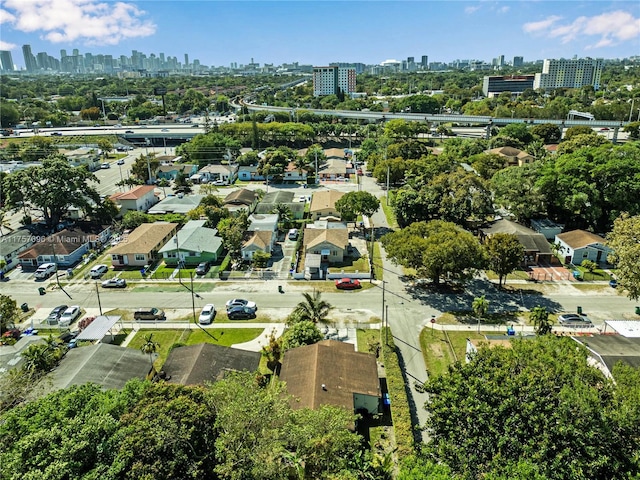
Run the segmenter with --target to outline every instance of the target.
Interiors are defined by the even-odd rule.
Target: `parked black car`
[[[202,262],[196,267],[195,271],[196,275],[204,275],[209,271],[210,267],[210,266],[209,262]]]
[[[227,315],[230,320],[243,319],[252,319],[256,318],[256,314],[254,310],[250,308],[246,307],[238,306],[240,307],[234,307],[227,311]]]

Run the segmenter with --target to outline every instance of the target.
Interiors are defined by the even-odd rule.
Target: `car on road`
[[[604,127],[599,130],[602,132],[606,132],[610,130],[608,127]]]
[[[63,312],[58,321],[59,326],[68,326],[80,316],[81,312],[80,306],[70,306]]]
[[[109,169],[111,167],[110,163],[102,163],[100,168],[103,169]]]
[[[117,165],[124,165],[125,163],[124,159],[120,159],[117,161]]]
[[[128,134],[132,134],[135,132],[132,130],[127,130],[123,133]]]
[[[245,306],[235,306],[228,310],[227,309],[227,313],[228,319],[232,320],[241,319],[252,319],[256,318],[255,310]]]
[[[101,284],[103,288],[124,288],[128,285],[127,284],[125,279],[116,278],[112,278],[105,281]]]
[[[166,320],[165,312],[157,308],[138,308],[134,313],[134,320]]]
[[[55,307],[50,313],[47,318],[47,323],[51,325],[52,324],[57,324],[60,317],[63,313],[68,307],[67,305],[60,305],[56,307]]]
[[[191,125],[191,128],[199,128],[199,125],[198,124],[195,124]]]
[[[196,267],[195,271],[196,275],[204,275],[209,271],[210,267],[210,266],[209,262],[202,262]]]
[[[93,127],[101,127],[102,125],[98,123],[96,124],[94,124]]]
[[[52,136],[62,136],[62,133],[58,132],[53,132],[49,135]]]
[[[90,273],[90,277],[93,279],[98,279],[102,277],[108,270],[108,266],[104,264],[98,264],[91,268]]]
[[[567,326],[573,326],[578,325],[589,326],[593,325],[590,319],[584,315],[578,314],[568,313],[566,314],[562,314],[558,316],[558,321],[560,325]]]
[[[216,313],[214,304],[206,304],[203,308],[199,316],[199,324],[211,324],[215,317]]]
[[[617,288],[617,280],[612,278],[609,282],[609,286],[612,288]]]
[[[169,129],[163,128],[162,130],[161,128],[161,132],[169,132]]]
[[[244,307],[253,310],[254,312],[257,311],[257,306],[255,302],[250,301],[243,299],[231,299],[226,302],[226,307],[227,311],[237,307]]]
[[[358,289],[362,287],[358,279],[344,278],[335,281],[335,285],[337,289],[349,290]]]

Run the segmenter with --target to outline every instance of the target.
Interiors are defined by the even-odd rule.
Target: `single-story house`
[[[294,162],[289,162],[284,171],[283,180],[296,181],[306,181],[307,177],[307,170],[304,169],[301,171],[297,168]]]
[[[348,178],[347,171],[347,164],[344,160],[336,159],[328,159],[325,164],[321,167],[319,167],[318,176],[319,180],[342,180]]]
[[[146,212],[154,205],[158,203],[159,199],[155,192],[155,186],[151,185],[139,185],[125,192],[119,192],[110,196],[110,199],[116,204],[120,206],[120,214],[123,215],[129,211],[139,211]]]
[[[505,166],[521,166],[535,162],[535,157],[526,152],[513,147],[507,146],[496,148],[486,151],[486,153],[499,155],[505,159]]]
[[[497,233],[506,233],[516,235],[519,241],[524,247],[524,255],[522,263],[523,266],[546,264],[551,264],[554,258],[550,245],[544,235],[517,223],[506,219],[500,219],[493,222],[490,226],[480,229],[480,238],[483,243],[487,238]]]
[[[574,230],[556,235],[556,242],[559,246],[558,251],[563,255],[565,263],[581,264],[585,260],[590,260],[600,264],[607,264],[607,257],[612,251],[605,243],[605,238],[590,232],[582,230]]]
[[[245,181],[249,181],[264,180],[263,176],[258,174],[258,167],[255,165],[240,165],[238,169],[238,179]]]
[[[97,248],[106,243],[111,235],[111,226],[77,225],[72,228],[66,229],[48,236],[24,251],[17,256],[24,271],[33,271],[40,265],[44,263],[55,263],[60,267],[67,268],[76,265],[90,249]]]
[[[281,204],[287,206],[292,213],[293,219],[300,220],[304,217],[306,201],[294,201],[294,193],[289,191],[275,191],[267,193],[256,207],[254,213],[257,214],[266,214],[273,213],[276,206]]]
[[[4,260],[6,264],[3,271],[7,272],[17,266],[19,262],[19,254],[27,249],[34,244],[36,237],[28,229],[18,229],[0,237],[0,260]]]
[[[113,268],[119,268],[135,266],[142,267],[149,265],[159,257],[159,251],[161,247],[165,245],[176,232],[178,224],[174,223],[160,222],[142,224],[133,231],[125,236],[120,243],[111,249],[111,260]]]
[[[90,171],[94,171],[100,169],[101,159],[101,150],[97,148],[85,147],[81,147],[81,148],[65,150],[60,150],[59,153],[63,154],[68,160],[70,165],[75,167],[80,166],[86,166]]]
[[[589,359],[591,364],[603,371],[607,377],[613,378],[612,373],[615,366],[619,361],[636,369],[640,367],[640,338],[636,337],[627,337],[619,335],[592,335],[587,337],[572,337],[573,340],[587,348],[590,354]]]
[[[232,213],[242,209],[246,210],[250,214],[253,212],[258,201],[258,194],[252,190],[241,188],[230,193],[226,196],[223,202],[224,207],[228,209]]]
[[[296,409],[307,408],[316,409],[323,405],[331,405],[344,408],[351,412],[364,411],[371,414],[379,413],[381,395],[380,382],[378,376],[376,359],[373,354],[357,352],[353,344],[332,340],[324,340],[314,344],[290,349],[285,353],[279,378],[286,383],[288,393],[294,397],[290,405]]]
[[[183,195],[185,194],[174,195],[168,196],[148,210],[148,214],[155,214],[176,213],[185,214],[199,206],[201,201],[204,196],[199,194]]]
[[[200,183],[206,183],[210,182],[221,181],[228,185],[233,184],[238,177],[238,165],[233,165],[211,164],[202,168],[198,171],[198,175],[201,175]]]
[[[188,178],[197,173],[198,171],[198,165],[196,164],[168,163],[166,164],[161,164],[156,171],[156,177],[160,179],[175,180],[178,174],[181,173]]]
[[[340,192],[335,190],[322,190],[313,194],[310,206],[310,218],[313,220],[318,220],[324,217],[331,216],[340,218],[340,216],[335,207],[335,202],[343,196],[344,196],[344,192]]]
[[[171,350],[160,372],[160,378],[165,378],[168,383],[186,385],[199,385],[220,380],[229,372],[238,371],[246,371],[253,372],[258,370],[262,353],[246,351],[224,346],[206,343],[178,347]]]
[[[312,225],[307,225],[304,231],[303,247],[305,255],[316,254],[321,256],[321,262],[330,264],[342,262],[349,246],[349,236],[347,226],[338,222],[320,222]]]
[[[548,241],[554,241],[556,235],[560,234],[564,228],[564,225],[555,223],[555,222],[547,218],[543,218],[541,219],[534,219],[530,220],[531,226],[536,232],[543,234]]]
[[[98,385],[103,389],[122,389],[129,380],[136,378],[143,380],[149,377],[152,370],[148,355],[144,355],[137,349],[131,349],[105,343],[100,343],[79,348],[70,349],[62,359],[60,363],[48,376],[51,381],[51,391],[67,388],[74,385],[83,385],[90,382]]]
[[[178,233],[158,251],[163,257],[165,264],[172,266],[176,266],[180,260],[186,265],[192,265],[204,262],[216,262],[223,249],[223,241],[217,234],[217,230],[204,227],[206,220],[193,220],[186,223]]]
[[[251,260],[256,251],[262,251],[270,254],[277,240],[277,234],[278,214],[267,214],[261,215],[253,214],[249,216],[249,226],[247,230],[247,239],[243,244],[241,251],[243,260]]]

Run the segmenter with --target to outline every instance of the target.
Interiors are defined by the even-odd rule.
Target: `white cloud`
[[[14,44],[0,40],[0,50],[12,50],[16,48],[17,46],[18,45]]]
[[[556,22],[562,19],[562,17],[553,15],[548,17],[542,21],[525,23],[523,26],[523,30],[528,33],[533,33],[542,31],[546,30]]]
[[[468,14],[472,14],[479,10],[480,8],[480,6],[467,6],[464,10],[465,13]]]
[[[85,43],[98,45],[115,44],[126,38],[151,36],[156,30],[156,24],[145,18],[146,12],[129,3],[119,2],[108,3],[95,0],[4,0],[4,7],[9,10],[10,20],[16,30],[27,32],[41,32],[43,38],[55,43],[81,41]]]
[[[599,36],[599,40],[585,48],[590,49],[613,46],[629,40],[637,40],[640,36],[640,18],[636,18],[628,12],[619,10],[590,17],[584,16],[579,17],[570,23],[561,25],[556,23],[560,17],[549,17],[544,21],[525,24],[523,28],[525,32],[543,34],[552,38],[559,38],[562,43],[568,43],[582,37]]]
[[[0,9],[0,24],[5,23],[13,22],[15,20],[15,16],[6,10],[1,8]]]

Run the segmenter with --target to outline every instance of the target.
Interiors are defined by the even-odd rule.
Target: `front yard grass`
[[[356,333],[357,337],[357,349],[359,352],[370,353],[375,353],[370,351],[369,346],[371,345],[380,344],[380,333],[381,333],[379,329],[357,329]]]
[[[398,224],[393,209],[392,205],[387,205],[387,196],[381,196],[380,201],[381,207],[385,215],[388,224],[390,228],[398,228]],[[390,202],[393,196],[393,192],[388,192]]]
[[[466,353],[466,342],[467,338],[474,340],[481,340],[485,338],[483,332],[459,331],[444,331],[433,329],[428,327],[423,329],[420,335],[420,342],[427,371],[429,376],[439,376],[447,372],[448,366],[452,364],[456,361],[464,362]],[[455,352],[455,358],[452,351]]]

